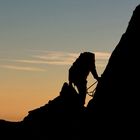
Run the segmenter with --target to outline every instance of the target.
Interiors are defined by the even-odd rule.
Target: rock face
[[[140,92],[138,87],[139,79],[140,75],[138,53],[138,47],[140,47],[140,4],[134,11],[125,33],[121,37],[120,41],[112,53],[105,70],[101,76],[100,80],[97,85],[96,91],[93,99],[91,99],[86,107],[81,107],[79,103],[79,94],[71,87],[66,83],[63,84],[62,89],[59,96],[54,99],[50,101],[45,105],[37,109],[30,111],[28,115],[21,122],[15,123],[10,122],[0,121],[0,129],[1,137],[5,137],[3,139],[11,138],[12,139],[20,139],[18,138],[31,139],[76,139],[78,140],[85,137],[87,139],[94,139],[95,137],[110,138],[108,137],[115,138],[129,137],[131,136],[136,137],[138,133],[139,121],[140,100],[139,95]]]
[[[112,54],[107,65],[105,70],[102,75],[100,81],[97,86],[96,92],[94,97],[89,103],[87,108],[90,113],[92,114],[96,121],[98,125],[99,126],[104,127],[102,126],[107,126],[113,129],[117,126],[119,128],[117,132],[116,131],[117,136],[119,133],[124,133],[124,129],[126,131],[128,136],[130,131],[132,134],[132,132],[138,123],[138,110],[140,110],[140,103],[139,92],[140,94],[139,88],[138,81],[140,77],[140,72],[139,68],[140,64],[138,56],[139,56],[138,52],[140,45],[140,6],[139,4],[134,11],[125,33],[121,37],[120,41],[112,53]]]

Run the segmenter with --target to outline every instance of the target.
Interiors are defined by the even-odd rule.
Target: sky
[[[109,58],[112,52],[118,43],[122,35],[125,31],[134,9],[140,3],[139,0],[0,0],[0,119],[12,121],[21,121],[24,117],[28,115],[28,111],[32,110],[44,105],[58,96],[64,82],[68,82],[68,70],[72,64],[81,52],[88,51],[95,53],[97,71],[100,76],[103,72],[107,64]],[[89,74],[88,79],[88,86],[94,82],[94,79]],[[88,96],[86,101],[91,100]]]

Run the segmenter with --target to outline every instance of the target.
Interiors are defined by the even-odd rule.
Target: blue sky
[[[0,0],[0,119],[17,120],[21,120],[29,110],[41,106],[51,99],[57,96],[64,81],[67,81],[68,68],[81,52],[86,51],[95,52],[97,69],[99,75],[102,74],[111,53],[115,48],[126,29],[129,21],[136,6],[140,3],[139,0]],[[10,111],[9,108],[9,103],[10,105]]]
[[[0,0],[0,28],[1,32],[0,37],[0,45],[1,49],[8,51],[16,49],[39,49],[71,51],[71,52],[87,50],[92,51],[107,51],[111,52],[120,39],[120,35],[125,31],[127,24],[131,16],[132,12],[139,2],[138,0],[101,0]]]
[[[139,4],[138,0],[99,0],[0,0],[0,59],[1,57],[0,64],[7,64],[12,63],[5,60],[20,59],[25,59],[23,60],[32,59],[32,55],[43,55],[38,53],[47,51],[60,52],[69,53],[79,53],[84,51],[99,52],[104,52],[111,53],[119,41],[121,36],[125,31],[134,9]]]

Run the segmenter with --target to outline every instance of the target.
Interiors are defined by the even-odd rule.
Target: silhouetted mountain
[[[0,138],[7,139],[7,138],[14,139],[48,139],[76,139],[78,140],[85,137],[86,139],[103,138],[103,139],[108,138],[114,139],[115,138],[129,138],[132,136],[134,140],[139,134],[138,130],[139,126],[139,109],[140,105],[139,96],[139,88],[138,81],[140,76],[139,71],[138,47],[140,46],[140,40],[139,36],[140,32],[140,4],[134,11],[125,33],[121,37],[120,41],[114,50],[102,75],[97,85],[96,91],[93,99],[91,99],[86,107],[80,106],[79,95],[75,90],[70,86],[66,83],[63,84],[62,89],[59,96],[54,99],[43,106],[34,110],[30,111],[28,115],[20,122],[9,122],[1,120],[0,123]]]

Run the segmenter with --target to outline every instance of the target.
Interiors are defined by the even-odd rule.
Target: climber
[[[95,54],[90,52],[84,52],[80,54],[80,55],[72,65],[69,70],[69,75],[68,77],[69,81],[69,85],[72,86],[73,86],[73,85],[77,87],[79,95],[80,95],[80,102],[82,106],[85,104],[85,100],[87,91],[87,77],[89,74],[91,72],[94,78],[98,81],[99,79],[96,69],[95,62]]]

